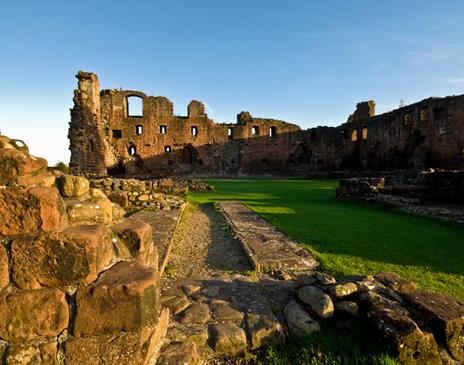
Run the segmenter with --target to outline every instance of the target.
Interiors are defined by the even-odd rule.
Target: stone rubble
[[[267,346],[280,344],[292,337],[299,338],[321,330],[323,324],[332,325],[350,320],[360,322],[365,330],[383,340],[393,354],[405,365],[438,364],[455,364],[464,362],[464,302],[450,296],[424,291],[394,273],[386,272],[373,276],[349,276],[338,278],[314,270],[318,263],[309,252],[238,203],[225,203],[218,206],[256,271],[248,275],[223,271],[221,275],[202,278],[185,277],[162,282],[173,240],[185,203],[181,197],[171,197],[154,189],[173,187],[171,181],[159,180],[156,187],[147,185],[146,181],[126,182],[128,188],[121,188],[125,180],[101,179],[97,184],[79,176],[73,176],[47,170],[45,160],[31,156],[24,142],[0,136],[0,208],[0,357],[5,364],[176,364],[180,363],[199,364],[214,359],[235,356]],[[127,218],[125,208],[136,212]]]

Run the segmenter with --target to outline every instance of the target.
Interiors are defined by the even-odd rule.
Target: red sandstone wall
[[[98,80],[94,74],[79,72],[79,87],[75,95],[69,134],[72,155],[71,164],[74,172],[107,173],[137,175],[172,175],[181,174],[224,177],[254,175],[294,175],[303,176],[313,172],[356,171],[418,170],[428,167],[437,167],[449,169],[464,169],[464,95],[442,98],[431,98],[375,117],[375,103],[371,101],[358,104],[355,113],[348,118],[348,122],[337,127],[318,127],[303,131],[296,125],[273,119],[254,118],[247,112],[240,113],[235,124],[218,124],[209,119],[201,102],[193,101],[188,105],[188,116],[173,116],[173,104],[167,98],[159,96],[148,96],[141,92],[128,90],[103,90],[98,95]],[[127,97],[139,96],[143,103],[143,116],[129,116]],[[197,136],[192,135],[191,127],[197,127]],[[252,134],[253,127],[259,127],[259,133]],[[160,133],[161,125],[166,127],[166,133]],[[137,133],[137,126],[141,126],[143,133]],[[428,118],[424,119],[424,110],[428,110]],[[228,128],[233,129],[232,136],[228,136]],[[271,126],[275,134],[270,137]]]

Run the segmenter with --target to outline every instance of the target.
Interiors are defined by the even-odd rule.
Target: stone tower
[[[87,173],[102,175],[106,175],[105,147],[107,138],[101,117],[99,81],[96,74],[80,71],[76,76],[78,80],[78,89],[74,91],[74,106],[71,110],[71,120],[68,135],[70,142],[70,148],[71,153],[70,168],[74,174]]]

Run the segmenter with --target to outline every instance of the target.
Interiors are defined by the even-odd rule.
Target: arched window
[[[139,96],[137,96],[133,95],[135,96],[130,96],[126,97],[127,107],[127,116],[134,117],[142,117],[143,115],[143,99]]]

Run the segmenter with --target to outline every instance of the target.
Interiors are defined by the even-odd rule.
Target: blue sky
[[[245,109],[256,116],[282,119],[299,124],[304,128],[320,125],[336,125],[344,122],[359,101],[375,99],[378,113],[396,108],[401,98],[409,104],[430,96],[464,94],[464,2],[388,1],[337,2],[271,1],[192,1],[177,2],[123,1],[49,1],[15,2],[0,1],[0,130],[7,135],[25,140],[33,153],[47,158],[50,163],[69,160],[67,131],[77,69],[98,73],[102,88],[123,88],[140,90],[149,94],[168,96],[175,104],[175,113],[184,115],[190,99],[205,101],[209,115],[218,122],[233,122],[237,113]]]

